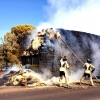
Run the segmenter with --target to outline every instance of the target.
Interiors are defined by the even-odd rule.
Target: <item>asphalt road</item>
[[[78,88],[74,89],[76,88],[69,89],[62,87],[58,87],[55,86],[51,87],[38,87],[34,88],[33,86],[32,88],[26,87],[28,88],[22,87],[1,87],[0,90],[0,100],[100,100],[100,87],[93,87],[93,88],[91,87],[86,89],[84,88]]]

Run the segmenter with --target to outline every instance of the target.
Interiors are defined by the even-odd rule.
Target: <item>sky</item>
[[[34,26],[37,26],[38,24],[41,20],[45,21],[44,12],[44,8],[43,8],[46,4],[47,6],[47,1],[45,0],[0,0],[0,37],[3,37],[5,33],[6,34],[8,32],[10,32],[12,27],[15,26],[22,24],[30,24]]]
[[[12,27],[15,26],[22,24],[30,24],[37,27],[37,30],[40,31],[43,29],[50,28],[62,28],[70,30],[74,30],[86,32],[98,35],[100,35],[100,0],[0,0],[0,37],[4,37],[4,33],[5,34],[8,32],[10,32]]]

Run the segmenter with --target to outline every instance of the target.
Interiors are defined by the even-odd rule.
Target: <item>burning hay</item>
[[[72,69],[72,71],[76,72],[76,71],[81,69],[82,67],[82,62],[87,62],[85,61],[89,58],[91,59],[93,63],[96,68],[95,74],[98,75],[100,70],[98,60],[100,59],[98,55],[99,55],[100,47],[99,40],[100,42],[100,37],[89,33],[75,31],[60,29],[55,29],[51,28],[49,29],[44,29],[40,32],[38,32],[34,38],[35,39],[32,39],[31,43],[27,49],[24,52],[22,56],[22,63],[25,64],[29,63],[32,64],[37,64],[39,66],[39,70],[41,70],[42,67],[49,68],[53,73],[54,71],[57,72],[58,70],[59,65],[59,61],[61,57],[62,56],[66,56],[69,63]],[[96,55],[95,57],[93,56]]]
[[[9,85],[20,86],[29,86],[27,85],[37,86],[44,85],[44,83],[40,80],[39,75],[39,74],[29,69],[23,69],[25,70],[14,71],[10,71],[10,73],[3,75],[1,79],[5,82],[1,85],[7,85],[5,86]]]
[[[38,73],[30,69],[19,69],[19,71],[17,67],[17,71],[14,65],[13,69],[12,67],[9,72],[3,74],[1,78],[0,79],[0,85],[3,86],[3,85],[8,86],[47,86],[52,85],[56,83],[59,84],[57,82],[57,78],[54,79],[54,76],[53,78],[51,74],[48,70],[44,69],[45,70],[41,73]]]
[[[82,75],[82,64],[85,63],[88,58],[89,57],[92,61],[93,62],[95,67],[96,67],[96,71],[94,72],[97,76],[99,73],[100,72],[96,73],[97,69],[98,71],[99,65],[99,64],[94,62],[97,62],[93,55],[95,54],[94,45],[95,42],[97,44],[96,47],[98,51],[97,51],[99,54],[99,46],[100,46],[98,41],[100,40],[99,35],[98,37],[92,34],[90,35],[89,33],[74,31],[67,30],[61,29],[55,29],[52,28],[48,29],[43,29],[40,33],[39,31],[35,38],[33,39],[32,39],[31,43],[28,48],[23,52],[27,52],[25,53],[23,53],[22,58],[23,56],[22,62],[23,64],[27,64],[30,63],[30,64],[39,66],[38,68],[40,72],[42,68],[46,68],[50,70],[51,72],[56,73],[57,78],[58,77],[59,63],[60,59],[62,56],[66,56],[68,62],[71,67],[69,72],[71,75],[69,76],[70,82],[75,82],[79,81]],[[45,81],[45,83],[50,83],[51,80],[47,80],[49,81]]]

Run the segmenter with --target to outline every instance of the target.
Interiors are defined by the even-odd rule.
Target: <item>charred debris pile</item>
[[[49,28],[51,29],[44,29],[40,32],[37,33],[36,37],[35,37],[32,39],[30,44],[28,48],[23,52],[22,59],[22,64],[24,65],[29,64],[33,65],[33,66],[38,68],[39,72],[42,68],[47,68],[51,70],[53,72],[57,72],[59,67],[59,61],[62,56],[66,56],[69,63],[71,67],[71,70],[76,71],[78,71],[76,70],[82,67],[81,61],[80,63],[79,59],[81,59],[85,63],[88,58],[92,60],[92,61],[97,67],[96,73],[98,74],[100,73],[99,64],[95,64],[95,60],[98,59],[99,59],[98,56],[97,52],[100,52],[100,45],[99,40],[100,42],[100,36],[99,36],[92,34],[84,32],[75,31],[71,30],[57,29]],[[74,56],[77,55],[78,59]],[[67,44],[68,46],[68,47],[66,46]],[[73,53],[74,51],[74,55]]]
[[[6,86],[31,86],[29,85],[35,86],[39,86],[44,85],[40,80],[38,74],[35,72],[29,69],[25,70],[21,70],[17,71],[12,70],[7,74],[8,73],[4,73],[4,75],[2,75],[1,79],[0,77],[0,85],[3,86],[1,85]]]
[[[45,73],[38,73],[30,69],[26,69],[18,67],[15,63],[12,67],[8,67],[8,68],[3,74],[0,78],[0,86],[23,86],[28,87],[26,86],[31,87],[31,86],[33,87],[40,86],[44,86],[57,85],[58,83],[58,78],[53,76],[49,71],[49,75],[48,72],[48,70],[45,70]]]

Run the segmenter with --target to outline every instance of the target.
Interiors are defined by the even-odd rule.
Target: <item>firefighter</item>
[[[89,79],[92,86],[94,86],[94,84],[92,78],[92,73],[94,72],[95,68],[91,63],[91,60],[89,59],[87,59],[87,61],[83,66],[84,70],[85,69],[82,77],[80,81],[80,85],[82,82],[86,77],[86,75]]]
[[[59,82],[60,86],[62,86],[62,82],[63,76],[65,78],[65,82],[68,87],[69,82],[67,81],[69,81],[67,77],[67,70],[69,67],[69,63],[68,65],[66,57],[65,55],[62,59],[61,57],[60,64],[60,69],[59,67],[60,75]]]

